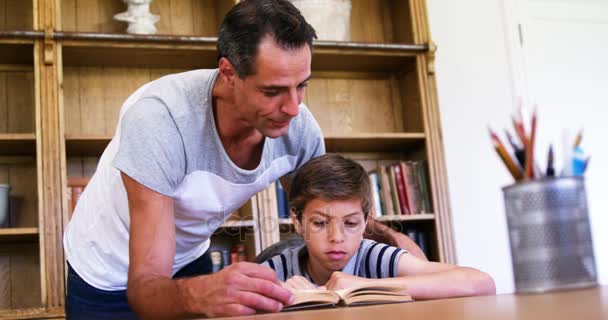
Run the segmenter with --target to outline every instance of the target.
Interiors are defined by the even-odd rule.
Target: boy
[[[290,248],[263,263],[274,270],[280,280],[285,282],[284,286],[291,289],[309,289],[322,286],[329,290],[338,290],[370,281],[402,285],[414,299],[421,300],[465,296],[495,294],[495,286],[492,278],[479,270],[442,263],[424,261],[401,249],[362,238],[370,209],[370,185],[367,173],[358,163],[335,154],[328,154],[313,159],[299,169],[293,180],[289,196],[292,219],[297,233],[303,236],[305,244],[296,248]]]

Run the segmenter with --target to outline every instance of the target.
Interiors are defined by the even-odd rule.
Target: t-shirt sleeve
[[[360,260],[359,272],[359,276],[367,278],[389,278],[398,276],[398,265],[401,255],[407,253],[405,250],[382,243],[369,240],[364,240],[364,249],[359,253],[363,255]]]
[[[185,152],[183,140],[174,120],[166,106],[162,101],[154,98],[144,98],[135,103],[124,115],[121,121],[119,137],[120,143],[118,151],[113,161],[113,166],[133,179],[148,188],[170,197],[185,175]]]
[[[269,267],[276,273],[277,277],[280,281],[285,282],[289,276],[287,257],[290,255],[284,254],[279,254],[265,261],[261,265]]]

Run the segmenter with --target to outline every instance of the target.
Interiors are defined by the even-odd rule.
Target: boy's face
[[[340,271],[357,251],[363,238],[366,223],[360,200],[340,200],[326,201],[316,198],[307,203],[303,213],[301,223],[292,215],[297,232],[304,237],[311,265],[333,271]]]

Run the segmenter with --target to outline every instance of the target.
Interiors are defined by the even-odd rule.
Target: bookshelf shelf
[[[25,65],[32,66],[33,62],[33,41],[29,40],[22,39],[18,39],[2,38],[0,34],[0,52],[3,52],[0,55],[0,65]]]
[[[36,138],[34,133],[2,133],[0,136],[0,155],[36,155]]]
[[[63,49],[63,60],[65,65],[74,66],[148,67],[165,68],[169,66],[176,68],[216,68],[216,37],[157,35],[133,35],[75,32],[56,32],[53,37],[61,42]],[[413,63],[415,56],[428,51],[428,45],[341,42],[318,41],[314,43],[312,70],[333,70],[363,72],[381,72],[390,73],[403,69]],[[137,59],[132,58],[137,55]]]
[[[0,228],[0,243],[4,243],[27,242],[34,242],[38,240],[39,230],[38,228]]]
[[[398,152],[403,150],[423,148],[425,141],[425,133],[355,133],[353,134],[341,135],[333,134],[325,136],[326,149],[330,152]],[[112,138],[107,135],[75,135],[69,134],[65,136],[66,142],[66,151],[69,156],[100,156],[103,151]]]
[[[432,214],[412,214],[410,215],[387,215],[373,218],[376,220],[384,222],[393,221],[413,221],[430,220],[434,220],[436,215]]]
[[[280,218],[278,219],[279,225],[293,225],[293,221],[289,218]]]
[[[230,221],[232,220],[227,220],[219,227],[224,228],[235,228],[252,227],[256,226],[256,222],[252,220],[238,220]]]
[[[342,135],[333,134],[325,136],[326,149],[330,152],[396,152],[409,149],[415,149],[424,147],[425,137],[425,133],[357,133]]]
[[[68,156],[100,156],[103,152],[106,147],[109,143],[112,137],[107,135],[75,135],[65,134],[66,148],[66,152]]]

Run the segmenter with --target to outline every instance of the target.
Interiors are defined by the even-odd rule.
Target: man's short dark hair
[[[287,50],[299,48],[306,44],[312,49],[312,41],[317,38],[315,31],[306,21],[297,8],[287,0],[244,0],[239,3],[228,12],[220,26],[217,45],[218,61],[223,57],[228,59],[241,79],[256,73],[255,60],[257,56],[258,46],[262,38],[267,35],[272,36],[279,46]]]
[[[363,213],[366,219],[370,210],[370,183],[368,174],[362,166],[356,162],[336,154],[327,154],[311,160],[298,169],[297,173],[292,181],[289,196],[290,208],[295,212],[297,219],[301,221],[303,212],[307,203],[316,198],[326,201],[341,200],[360,200]]]

